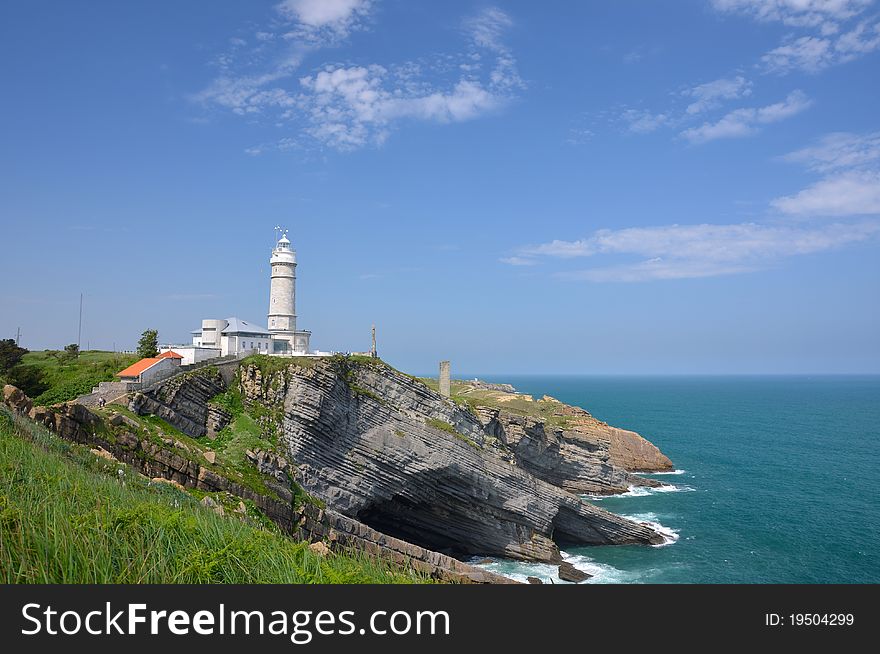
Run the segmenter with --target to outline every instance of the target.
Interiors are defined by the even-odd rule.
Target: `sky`
[[[366,350],[375,323],[381,357],[410,373],[432,373],[440,359],[451,359],[454,374],[696,374],[879,373],[880,354],[880,0],[707,0],[583,2],[503,2],[387,0],[303,0],[154,2],[5,2],[0,9],[0,235],[0,338],[16,337],[29,349],[58,348],[77,340],[79,297],[83,293],[82,348],[132,349],[143,329],[157,328],[162,342],[184,343],[203,318],[237,317],[266,324],[270,256],[276,224],[286,227],[298,255],[297,325],[313,332],[312,346],[324,350]]]

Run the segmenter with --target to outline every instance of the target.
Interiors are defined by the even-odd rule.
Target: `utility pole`
[[[372,337],[371,358],[378,358],[377,352],[376,333],[376,329],[375,325],[372,325]]]
[[[77,351],[79,351],[81,343],[81,337],[82,317],[83,299],[83,295],[81,292],[80,296],[79,315],[78,337],[77,342]]]

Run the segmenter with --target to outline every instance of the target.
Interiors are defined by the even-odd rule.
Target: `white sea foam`
[[[650,488],[648,489],[656,493],[677,492],[684,492],[695,491],[696,489],[690,486],[684,485],[675,485],[665,484],[658,487]]]
[[[680,535],[678,530],[666,526],[660,523],[656,514],[651,512],[646,513],[624,514],[619,514],[623,517],[641,523],[648,525],[664,537],[665,542],[661,544],[655,545],[652,547],[662,547],[673,544],[679,540]]]
[[[490,557],[475,557],[468,562],[472,565],[526,584],[528,577],[536,577],[546,584],[565,584],[572,583],[559,579],[557,565],[546,563],[534,563]],[[591,575],[591,578],[579,583],[598,584],[640,583],[645,581],[646,571],[625,571],[595,560],[584,554],[576,554],[560,551],[563,560],[571,564],[576,568]],[[650,512],[620,515],[625,518],[648,525],[664,537],[664,543],[652,547],[664,547],[675,543],[680,537],[678,531],[660,523],[657,514]]]
[[[545,563],[530,563],[512,560],[491,558],[487,560],[482,558],[473,558],[470,564],[526,584],[528,577],[537,577],[545,584],[567,584],[571,583],[560,579],[558,575],[558,566]],[[632,583],[637,580],[637,575],[618,569],[606,564],[595,561],[587,556],[578,554],[570,554],[562,550],[560,553],[564,561],[571,563],[576,568],[593,576],[581,583]]]
[[[697,490],[691,486],[683,485],[662,484],[661,486],[653,487],[630,485],[627,491],[623,493],[615,495],[582,495],[581,497],[590,501],[599,501],[610,498],[635,497],[643,497],[652,495],[658,493],[681,492],[692,491]]]
[[[646,473],[642,473],[640,474],[653,475],[679,475],[687,473],[682,469],[678,469],[671,471],[666,471]]]
[[[490,558],[486,562],[476,563],[486,559],[476,558],[468,562],[472,565],[526,584],[528,577],[536,577],[545,583],[566,583],[559,580],[557,566],[545,563],[532,563],[503,559]]]

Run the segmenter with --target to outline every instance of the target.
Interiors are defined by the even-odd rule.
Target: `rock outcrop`
[[[482,583],[505,584],[517,583],[510,579],[462,562],[449,556],[382,533],[358,521],[333,511],[320,509],[308,504],[303,510],[300,531],[310,539],[326,543],[331,550],[346,549],[356,549],[422,572],[443,581],[459,583]]]
[[[575,583],[579,583],[592,577],[592,575],[578,569],[572,564],[568,562],[564,562],[558,566],[558,575],[561,580]]]
[[[228,385],[219,370],[213,367],[206,367],[190,372],[181,374],[145,393],[135,393],[129,404],[129,409],[139,415],[155,415],[165,420],[187,435],[198,438],[207,435],[209,428],[216,430],[221,420],[221,412],[215,407],[209,407],[209,400],[225,390]],[[213,420],[209,426],[209,414]]]
[[[614,465],[631,472],[657,472],[673,470],[673,463],[655,445],[635,432],[610,426],[594,417],[587,411],[579,407],[564,404],[553,398],[545,396],[542,401],[555,404],[560,415],[567,418],[567,430],[570,438],[587,442],[604,442],[608,444],[608,461]]]
[[[554,427],[532,417],[519,415],[501,409],[489,407],[477,407],[476,411],[486,430],[505,444],[513,454],[518,465],[544,481],[574,493],[595,494],[611,494],[624,492],[632,485],[654,485],[659,483],[632,475],[624,468],[612,462],[610,441],[600,438],[593,438],[577,430]]]
[[[282,444],[295,468],[295,479],[306,491],[327,503],[327,507],[391,536],[428,548],[457,555],[486,554],[526,560],[560,561],[558,544],[657,544],[663,538],[652,529],[597,508],[520,466],[515,452],[489,432],[477,416],[434,392],[420,382],[379,362],[354,362],[340,357],[310,361],[265,373],[255,364],[242,365],[239,384],[244,403],[282,412]],[[602,471],[593,470],[590,475],[596,479]]]
[[[3,393],[2,398],[4,403],[8,406],[16,413],[20,415],[28,415],[32,409],[33,405],[32,401],[26,394],[16,387],[12,385],[6,384],[3,388]]]

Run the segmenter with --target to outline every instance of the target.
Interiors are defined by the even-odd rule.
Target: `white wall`
[[[268,324],[270,331],[292,331],[296,330],[295,305],[295,264],[283,263],[273,263],[270,290],[270,300],[268,316]]]
[[[224,354],[235,354],[245,351],[254,351],[263,354],[267,354],[271,352],[270,348],[271,342],[269,337],[261,336],[232,335],[228,336],[224,336],[225,347]]]
[[[168,358],[164,358],[139,375],[142,385],[147,385],[159,380],[171,374],[180,364],[180,360]]]
[[[221,331],[228,325],[227,320],[210,319],[206,319],[202,321],[201,347],[205,347],[216,348],[221,347],[222,337]]]
[[[221,356],[221,348],[186,347],[162,347],[159,352],[173,351],[179,354],[183,357],[182,361],[182,365],[189,365]]]

